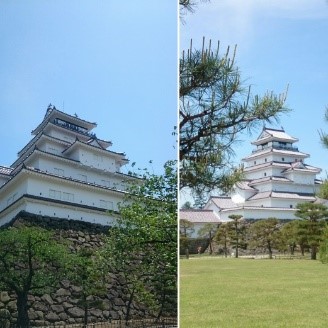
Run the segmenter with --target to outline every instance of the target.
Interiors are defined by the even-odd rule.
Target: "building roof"
[[[240,181],[236,183],[236,186],[241,189],[243,190],[256,191],[253,187],[250,186],[250,181],[244,180],[242,181]]]
[[[73,116],[56,109],[56,107],[49,105],[46,112],[45,116],[42,122],[30,133],[35,134],[36,134],[43,129],[46,124],[51,121],[58,119],[65,121],[67,121],[67,123],[71,123],[86,130],[86,131],[90,131],[98,125],[96,123],[87,121],[79,118],[77,115]]]
[[[179,219],[182,220],[186,220],[193,223],[215,223],[219,224],[221,222],[218,215],[212,210],[201,210],[191,209],[188,209],[184,210],[180,210],[179,213]]]
[[[120,153],[104,149],[104,148],[85,142],[82,141],[77,138],[74,143],[71,144],[61,153],[66,154],[67,154],[74,150],[74,148],[81,146],[87,147],[94,150],[100,151],[107,154],[111,154],[117,157],[119,157],[122,162],[128,162],[130,161],[126,158],[124,157],[126,156],[125,153]]]
[[[247,161],[252,160],[259,157],[263,157],[263,155],[267,155],[271,153],[274,154],[276,154],[288,156],[288,155],[293,156],[300,158],[304,158],[309,157],[309,154],[305,153],[295,150],[278,149],[274,148],[270,147],[272,148],[266,148],[261,150],[257,150],[255,151],[250,155],[242,159],[242,161]]]
[[[281,172],[284,173],[295,171],[299,171],[311,173],[320,173],[321,171],[321,169],[313,166],[307,165],[301,162],[295,162],[291,163],[289,168],[287,168]]]
[[[253,143],[251,144],[258,145],[269,142],[270,141],[277,141],[291,143],[298,141],[298,139],[291,136],[287,134],[284,130],[285,129],[273,129],[264,127],[260,135],[257,139],[256,141],[252,142]]]
[[[253,180],[248,183],[249,186],[258,185],[256,184],[264,183],[269,181],[282,182],[292,183],[293,181],[287,178],[278,176],[266,176],[268,177],[264,177],[256,179]]]
[[[286,192],[270,191],[266,191],[264,192],[260,192],[254,195],[247,199],[247,201],[261,199],[270,198],[289,199],[293,199],[305,201],[316,201],[316,197],[312,195],[314,194],[304,193]]]
[[[290,163],[286,162],[271,161],[273,162],[268,162],[254,165],[246,167],[244,167],[243,171],[246,172],[256,170],[263,168],[269,167],[270,166],[284,168],[288,168],[290,165]]]
[[[208,205],[211,201],[212,202],[219,208],[222,209],[236,207],[236,204],[232,201],[231,197],[223,196],[211,196],[207,203]]]
[[[10,176],[12,171],[13,171],[13,168],[6,167],[4,166],[0,166],[0,175]]]

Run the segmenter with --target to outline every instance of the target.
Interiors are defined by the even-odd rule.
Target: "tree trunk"
[[[27,292],[23,291],[24,292],[17,293],[17,309],[18,313],[17,322],[17,328],[26,328],[30,327],[30,324],[28,314],[28,296]]]
[[[239,254],[238,252],[239,250],[239,244],[237,239],[236,248],[235,258],[238,258]]]
[[[316,252],[317,254],[316,246],[311,246],[311,260],[316,260]]]
[[[270,259],[272,259],[273,258],[272,253],[271,245],[272,244],[268,243],[269,258]]]
[[[84,323],[83,328],[86,328],[88,324],[88,304],[85,298],[84,300]]]
[[[130,312],[133,299],[135,291],[135,288],[133,288],[132,293],[131,291],[127,306],[126,310],[127,310],[126,314],[125,319],[126,324],[128,324],[128,322],[130,318],[129,319],[130,315]]]
[[[189,249],[188,246],[185,250],[186,259],[189,259]]]

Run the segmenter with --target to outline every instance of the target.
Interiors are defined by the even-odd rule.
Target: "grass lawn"
[[[268,260],[242,259],[211,257],[180,259],[180,328],[205,328],[209,327],[222,328],[227,327],[231,328],[236,327],[250,328],[263,327],[304,327],[309,328],[328,327],[328,265],[324,265],[320,261],[302,260]]]

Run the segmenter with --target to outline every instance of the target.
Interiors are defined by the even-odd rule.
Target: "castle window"
[[[293,208],[293,205],[290,205],[290,208]]]
[[[61,191],[50,189],[49,190],[49,197],[53,198],[54,199],[59,199],[60,201],[61,197]]]
[[[264,176],[267,176],[267,174],[268,173],[264,172]]]
[[[256,165],[256,161],[254,161],[254,165]]]
[[[74,199],[74,194],[65,192],[63,192],[63,200],[68,201],[72,201],[73,203]]]
[[[282,161],[285,161],[285,158],[282,158]]]

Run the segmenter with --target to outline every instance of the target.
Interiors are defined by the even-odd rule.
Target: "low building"
[[[215,211],[211,210],[183,209],[185,210],[180,210],[179,214],[180,224],[180,235],[185,235],[183,223],[181,225],[181,220],[187,221],[191,223],[192,227],[186,231],[189,238],[195,238],[199,237],[198,231],[206,224],[211,224],[218,227],[221,222],[218,215]]]

